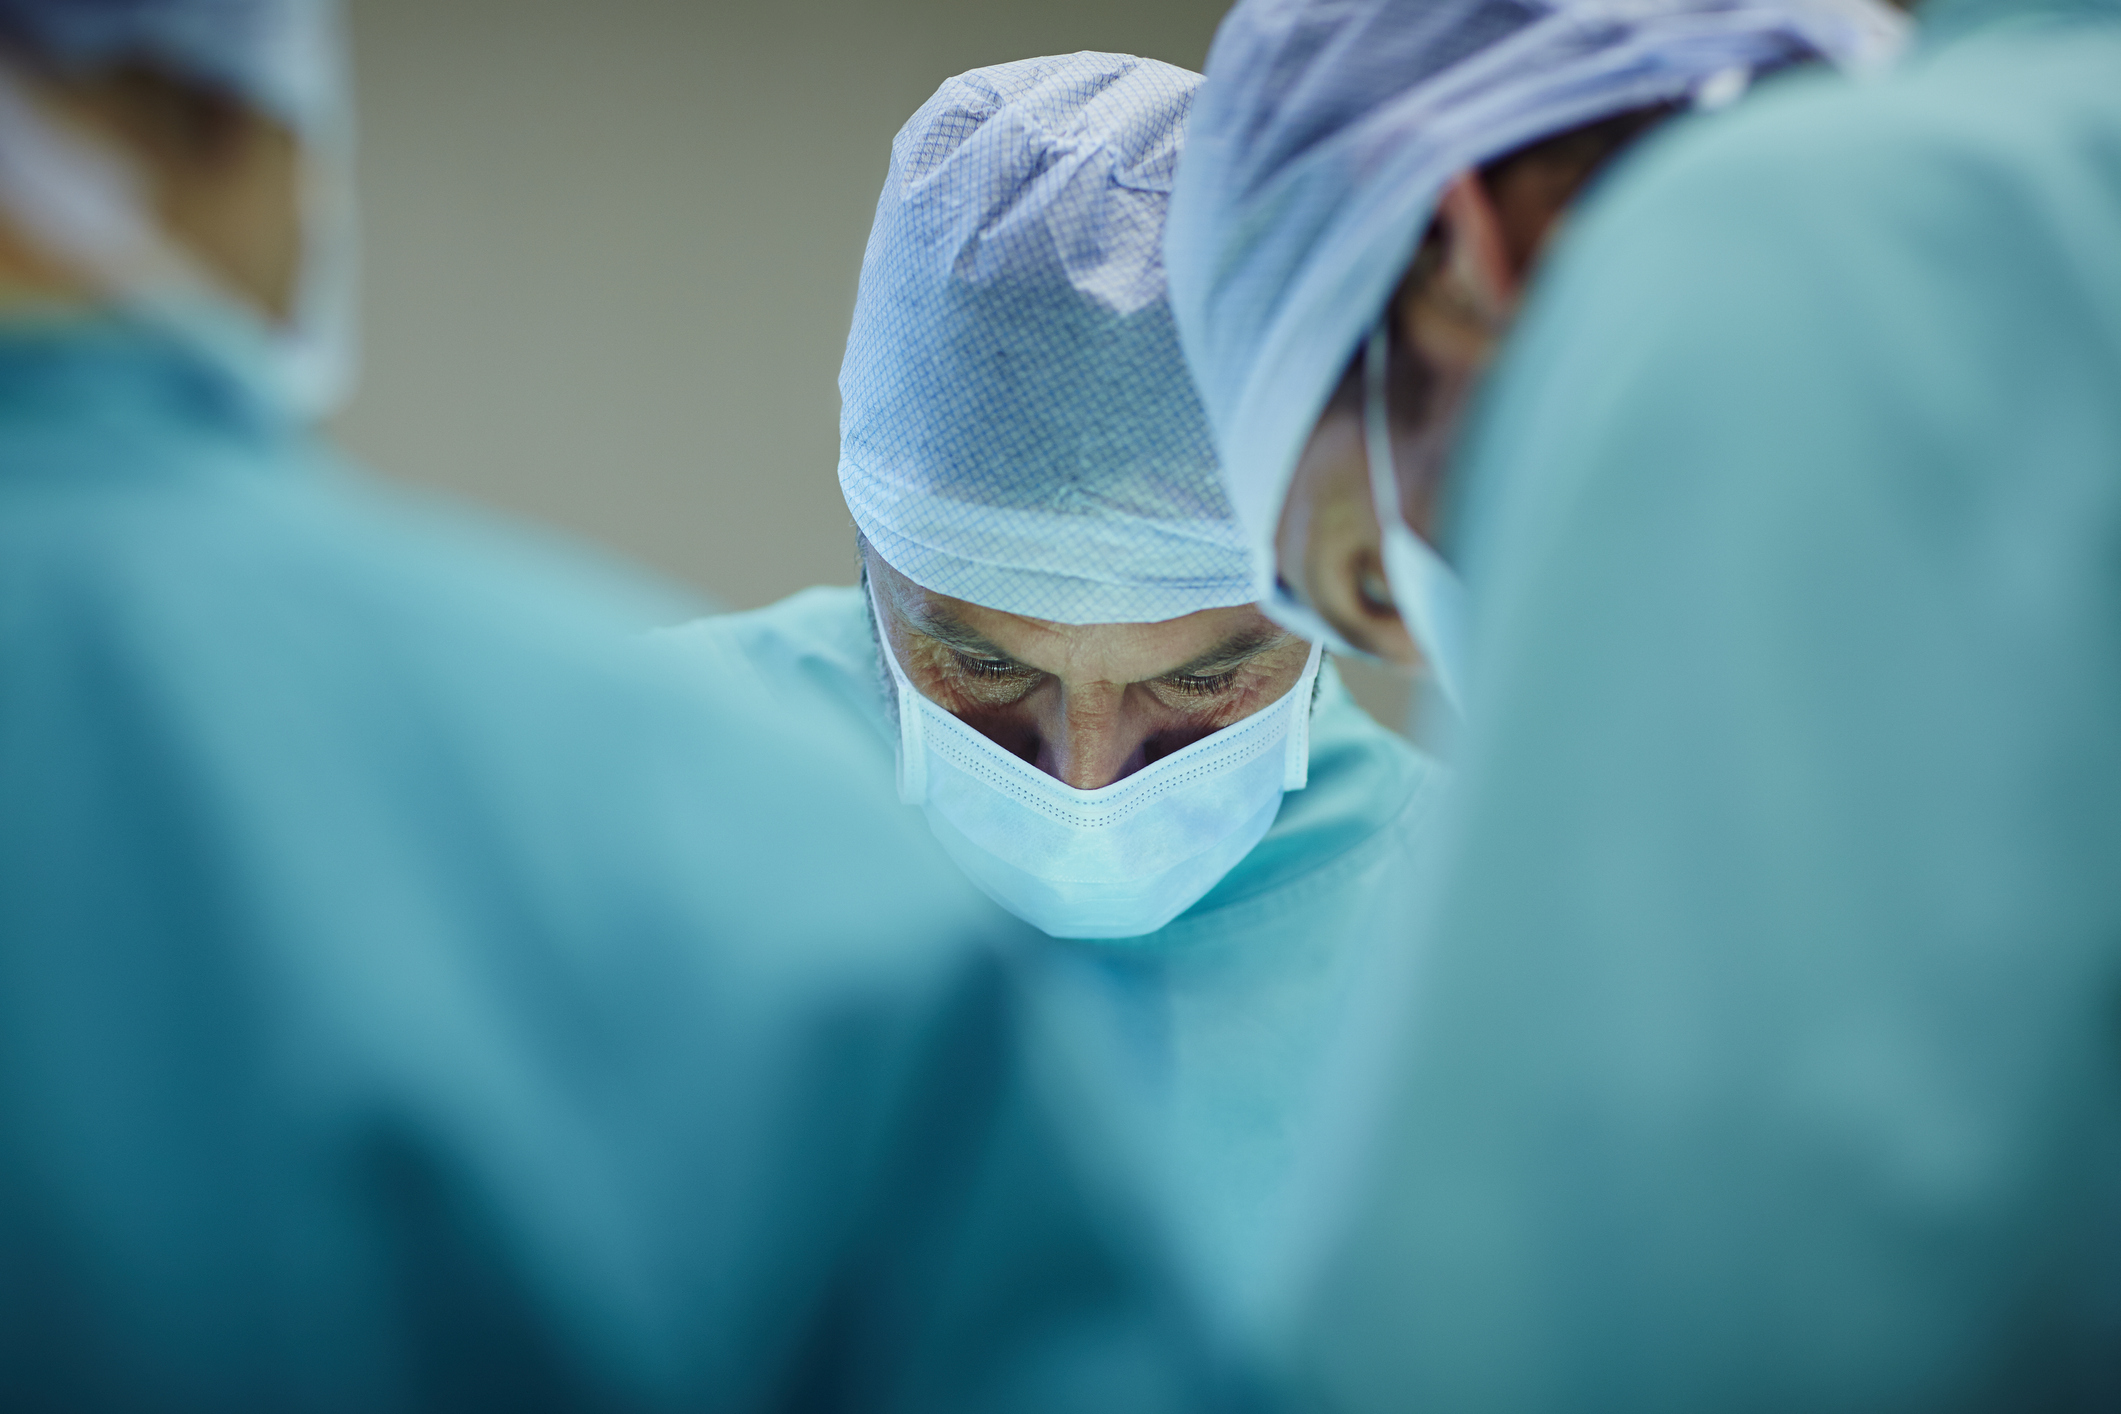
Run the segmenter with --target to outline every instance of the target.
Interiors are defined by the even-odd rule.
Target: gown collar
[[[2083,21],[2121,22],[2121,0],[1928,0],[1918,8],[1920,42],[1929,49],[1949,44],[1973,33],[2004,27],[2056,22]]]
[[[171,337],[114,314],[56,309],[12,311],[0,317],[0,435],[18,439],[45,430],[99,428],[114,434],[181,427],[191,436],[257,445],[301,436],[305,429],[216,366]]]

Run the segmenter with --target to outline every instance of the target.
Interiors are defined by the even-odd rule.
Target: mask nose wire
[[[1388,351],[1386,325],[1382,319],[1373,329],[1364,350],[1364,434],[1386,577],[1400,618],[1442,691],[1454,705],[1462,703],[1465,607],[1463,585],[1435,549],[1406,523],[1402,513],[1387,416],[1385,377]]]

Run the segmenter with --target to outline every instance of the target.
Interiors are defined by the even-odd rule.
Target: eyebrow
[[[905,614],[917,631],[956,651],[979,657],[993,659],[1023,666],[1011,655],[960,621],[946,609],[939,606],[923,605]]]
[[[1158,673],[1155,678],[1214,678],[1241,668],[1255,657],[1293,637],[1288,631],[1268,623],[1238,630],[1198,657]],[[949,649],[1031,670],[1031,666],[1007,651],[938,604],[922,604],[906,615],[915,629]]]
[[[1268,649],[1278,645],[1290,636],[1285,630],[1273,627],[1256,626],[1237,631],[1218,645],[1185,664],[1164,673],[1162,677],[1213,677],[1234,670]]]
[[[1220,643],[1187,662],[1155,676],[1160,679],[1180,677],[1214,677],[1234,670],[1268,649],[1277,646],[1291,636],[1286,630],[1271,626],[1255,626],[1236,631]],[[1030,668],[939,606],[924,605],[907,615],[917,631],[960,653]]]

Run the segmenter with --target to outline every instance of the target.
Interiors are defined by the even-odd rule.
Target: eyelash
[[[1208,696],[1218,694],[1230,686],[1237,676],[1236,669],[1212,676],[1180,675],[1169,677],[1164,680],[1187,695]]]
[[[986,659],[960,653],[954,653],[960,668],[972,677],[989,681],[1014,679],[1023,676],[1027,670],[1018,664],[1004,660]]]
[[[1021,665],[1004,660],[988,659],[961,653],[954,653],[958,666],[969,676],[984,681],[1008,681],[1026,676],[1030,671]],[[1234,669],[1217,675],[1173,675],[1161,680],[1181,693],[1191,696],[1213,696],[1226,690],[1239,675]]]

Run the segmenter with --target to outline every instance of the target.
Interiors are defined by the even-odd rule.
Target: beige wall
[[[365,386],[338,431],[355,452],[383,471],[551,524],[642,561],[737,608],[763,604],[810,583],[852,581],[852,528],[835,486],[836,374],[868,226],[895,129],[947,76],[981,64],[1087,48],[1133,52],[1199,68],[1225,0],[502,0],[354,0],[367,273]]]
[[[364,147],[367,375],[340,434],[356,452],[387,473],[463,494],[589,537],[742,607],[762,604],[809,583],[851,580],[852,531],[834,479],[838,366],[862,250],[894,130],[945,77],[976,65],[1085,48],[1123,50],[1199,67],[1222,7],[1218,0],[933,0],[716,3],[712,0],[355,0],[353,16]]]

